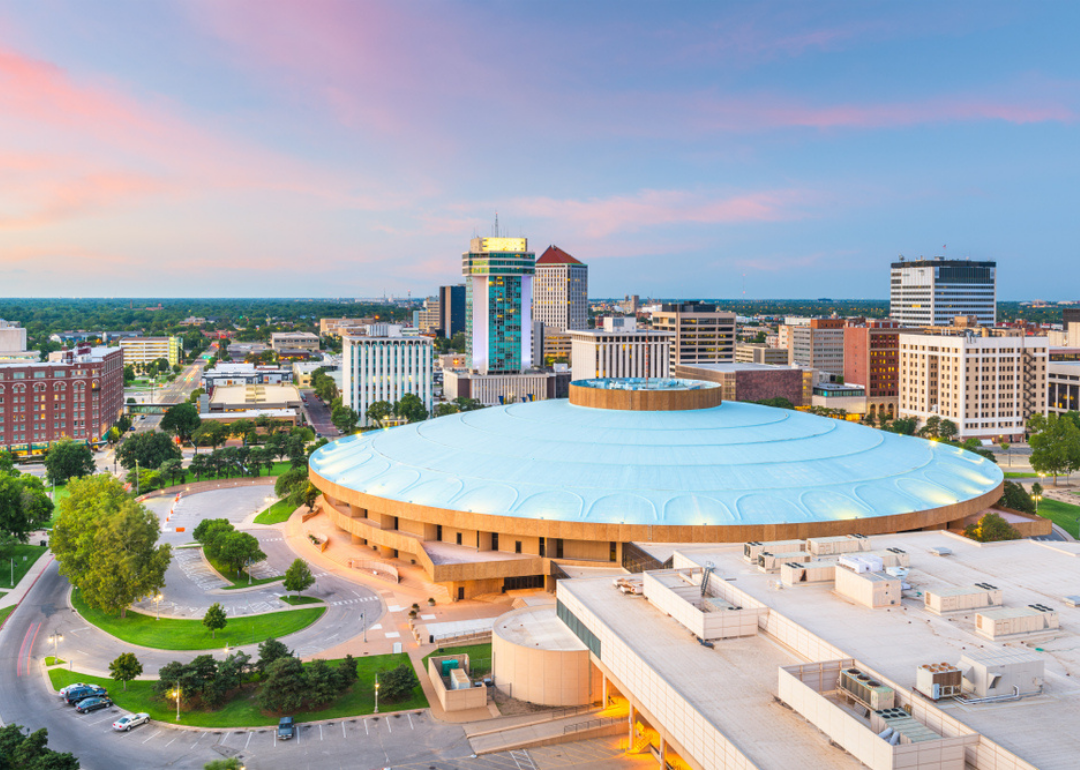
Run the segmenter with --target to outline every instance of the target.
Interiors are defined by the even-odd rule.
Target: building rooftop
[[[800,412],[734,402],[688,411],[630,411],[582,407],[560,399],[487,408],[339,439],[319,449],[311,458],[311,470],[331,483],[387,499],[454,510],[517,517],[605,523],[688,525],[747,525],[812,522],[885,516],[939,508],[990,493],[1002,483],[1003,473],[992,461],[954,447]]]
[[[727,578],[731,587],[738,589],[903,689],[914,688],[917,666],[945,661],[954,664],[965,654],[1026,651],[1040,655],[1047,669],[1044,694],[1010,702],[968,705],[946,699],[935,704],[949,715],[1042,770],[1073,769],[1080,754],[1080,737],[1073,728],[1080,702],[1080,608],[1067,605],[1063,598],[1080,592],[1080,544],[1022,540],[982,545],[951,534],[926,532],[873,537],[874,549],[900,548],[910,556],[910,570],[904,581],[913,587],[905,591],[901,607],[871,609],[846,601],[834,593],[831,583],[805,584],[776,591],[775,576],[759,572],[743,560],[740,546],[690,546],[674,549],[685,559],[703,567],[712,561],[718,577]],[[1061,628],[1040,634],[1037,643],[995,643],[975,634],[975,613],[1011,615],[1033,603],[1049,606],[1059,613]],[[988,582],[1002,590],[1005,610],[974,610],[942,617],[924,610],[922,595],[929,591],[940,593]],[[933,548],[948,548],[953,555],[935,556]]]
[[[260,384],[253,385],[220,386],[215,388],[211,400],[211,404],[218,405],[231,405],[257,407],[261,404],[270,404],[283,403],[300,400],[299,391],[295,386],[289,385]]]
[[[502,617],[494,623],[493,632],[505,639],[518,645],[547,650],[562,651],[587,650],[586,646],[563,624],[556,621],[556,609],[554,605],[547,605],[525,612]]]
[[[541,257],[536,260],[536,265],[572,264],[581,265],[585,264],[556,246],[552,245],[547,248]]]
[[[640,596],[627,596],[613,589],[610,578],[560,581],[559,591],[574,594],[640,658],[643,665],[675,690],[695,710],[715,726],[758,768],[784,768],[796,765],[803,770],[827,770],[863,768],[861,763],[842,749],[832,746],[813,725],[775,703],[779,667],[803,662],[798,656],[761,635],[723,640],[714,651],[701,646],[685,627]]]
[[[721,363],[707,364],[703,363],[679,364],[679,368],[698,369],[722,373],[731,373],[743,371],[756,371],[803,370],[800,365],[780,365],[743,362],[733,362],[731,363]]]

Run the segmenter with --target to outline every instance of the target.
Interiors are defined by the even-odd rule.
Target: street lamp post
[[[365,643],[367,642],[366,633],[367,627],[365,621],[365,616],[363,611],[360,614],[362,626],[363,626],[364,642]]]
[[[177,685],[172,694],[175,696],[176,700],[177,707],[176,714],[176,720],[178,723],[180,716],[180,711],[181,689]]]
[[[374,690],[375,692],[375,704],[374,713],[379,713],[378,702],[379,685],[378,678],[378,674],[376,673]]]
[[[53,644],[54,648],[54,663],[58,656],[58,644],[63,641],[63,635],[58,630],[49,636],[49,641]]]
[[[160,604],[163,599],[163,594],[159,593],[152,598],[156,606],[157,615],[156,619],[160,621]]]

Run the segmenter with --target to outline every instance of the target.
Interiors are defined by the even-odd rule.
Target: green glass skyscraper
[[[466,325],[467,357],[470,370],[484,374],[510,374],[522,372],[532,366],[532,284],[535,271],[535,255],[528,251],[526,238],[478,237],[471,240],[469,252],[462,255],[462,267],[466,288]]]

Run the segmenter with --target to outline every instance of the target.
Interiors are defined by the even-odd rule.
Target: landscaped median
[[[267,525],[273,525],[287,521],[296,509],[296,506],[287,500],[280,500],[257,515],[254,520],[254,524]]]
[[[112,636],[135,645],[164,650],[215,650],[230,646],[235,647],[261,642],[270,637],[280,638],[299,631],[316,622],[327,609],[322,607],[283,611],[249,616],[230,617],[226,628],[217,632],[216,639],[200,619],[158,618],[129,609],[125,617],[111,615],[89,607],[82,599],[79,591],[73,591],[71,600],[72,606],[84,619]]]
[[[1044,496],[1038,505],[1038,515],[1049,519],[1074,537],[1080,538],[1080,505],[1075,505],[1055,499],[1049,498]]]
[[[19,544],[10,547],[0,561],[0,589],[11,589],[15,588],[40,557],[47,551],[47,547],[32,545]]]
[[[175,701],[157,696],[153,690],[155,680],[136,680],[128,682],[126,691],[115,680],[54,667],[47,672],[55,690],[76,682],[100,685],[108,689],[110,698],[121,708],[133,712],[148,712],[152,719],[177,725]],[[411,665],[407,654],[373,656],[356,659],[358,679],[349,690],[329,707],[318,711],[300,712],[294,715],[298,723],[367,715],[374,712],[375,674],[383,675],[403,664]],[[194,710],[181,699],[181,716],[178,724],[194,727],[225,728],[257,727],[276,725],[280,715],[268,714],[260,710],[253,687],[246,685],[233,695],[226,703],[216,710]],[[423,709],[429,706],[421,687],[417,685],[408,699],[392,703],[380,698],[379,713]],[[339,665],[341,660],[326,661],[332,667]]]

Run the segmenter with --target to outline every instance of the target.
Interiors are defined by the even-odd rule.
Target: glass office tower
[[[470,370],[484,374],[505,374],[520,373],[532,366],[532,283],[535,271],[535,255],[529,251],[526,238],[480,237],[471,239],[470,250],[462,256],[462,270],[465,277],[467,358]]]

